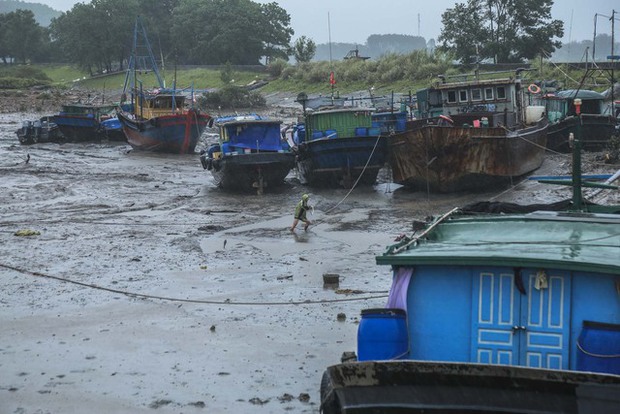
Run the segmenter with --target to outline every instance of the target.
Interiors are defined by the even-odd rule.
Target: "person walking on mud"
[[[307,194],[303,194],[302,198],[295,208],[294,221],[289,231],[294,232],[297,225],[300,220],[305,223],[304,229],[306,232],[311,222],[307,218],[307,211],[312,207],[308,205],[309,195]]]

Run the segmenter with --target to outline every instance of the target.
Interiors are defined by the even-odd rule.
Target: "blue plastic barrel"
[[[404,359],[408,357],[409,349],[408,332],[406,318],[406,312],[401,309],[394,309],[387,308],[383,309],[366,309],[361,311],[361,320],[358,328],[357,349],[358,361],[377,360]]]
[[[322,131],[313,131],[312,136],[313,139],[318,139],[324,137],[324,132]]]
[[[376,136],[381,134],[381,128],[375,127],[371,127],[373,128],[369,128],[368,133],[369,136]]]
[[[583,321],[582,330],[578,338],[577,344],[578,348],[577,353],[577,370],[582,371],[606,373],[620,375],[620,325],[587,321]]]
[[[356,127],[355,130],[355,135],[358,136],[367,136],[368,134],[368,128],[364,127]]]

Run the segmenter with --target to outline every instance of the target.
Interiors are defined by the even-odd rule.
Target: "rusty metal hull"
[[[548,124],[545,119],[535,125],[527,128],[511,131],[501,127],[489,128],[475,128],[432,125],[421,123],[404,132],[390,136],[388,140],[389,152],[389,162],[392,169],[394,182],[418,190],[429,190],[435,192],[451,192],[469,190],[482,190],[491,186],[509,183],[512,178],[520,177],[537,169],[542,163],[545,152]]]
[[[416,361],[370,361],[338,364],[327,368],[321,384],[321,409],[324,414],[365,413],[516,413],[544,414],[561,413],[596,414],[620,412],[620,376],[594,373],[480,364]]]

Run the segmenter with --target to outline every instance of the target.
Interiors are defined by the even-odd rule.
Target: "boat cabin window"
[[[447,91],[447,102],[450,103],[456,103],[457,101],[456,91]]]
[[[485,97],[484,95],[485,100],[493,100],[494,96],[493,92],[493,88],[485,88],[484,93]]]
[[[481,101],[482,99],[482,90],[480,89],[472,89],[471,92],[471,97],[472,101]]]
[[[468,101],[468,97],[467,90],[460,90],[459,93],[459,101],[462,102],[466,102]]]
[[[505,87],[497,87],[497,99],[506,99],[506,91]]]

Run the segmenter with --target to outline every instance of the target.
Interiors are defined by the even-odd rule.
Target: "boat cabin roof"
[[[393,245],[386,253],[376,258],[377,264],[401,266],[432,265],[457,265],[474,266],[481,265],[527,267],[548,267],[567,270],[620,274],[620,216],[612,214],[594,214],[590,213],[537,211],[529,214],[480,216],[460,216],[448,219],[438,224],[425,235],[404,249],[394,249]]]
[[[564,91],[559,91],[555,93],[558,97],[566,99],[573,99],[578,98],[584,100],[604,100],[604,96],[596,91],[588,90],[562,90]]]
[[[493,86],[512,85],[516,83],[516,80],[512,78],[501,78],[497,79],[476,79],[468,81],[454,82],[438,83],[434,85],[432,89],[440,90],[453,89],[459,89],[476,87]]]

